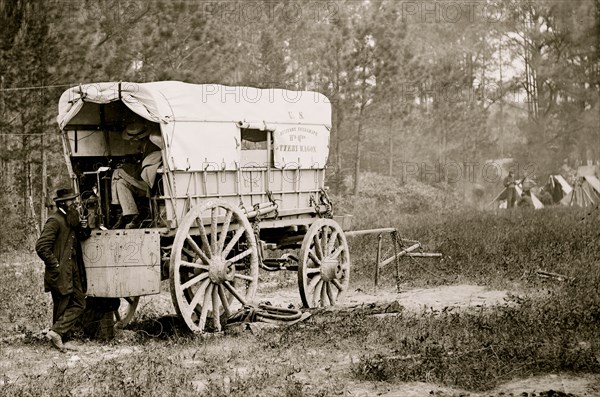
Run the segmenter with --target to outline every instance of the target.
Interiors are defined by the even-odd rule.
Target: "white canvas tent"
[[[545,189],[552,197],[553,203],[558,203],[562,201],[564,197],[570,194],[573,189],[570,185],[564,178],[562,175],[550,175],[547,183]]]
[[[583,175],[578,177],[570,193],[565,196],[561,201],[561,204],[569,206],[577,206],[584,207],[593,206],[599,202],[600,202],[600,181],[596,176],[590,175]]]
[[[505,188],[490,202],[489,206],[497,205],[497,208],[506,209],[507,207],[507,188]],[[534,209],[539,209],[545,207],[542,203],[533,192],[530,192],[533,205]],[[516,207],[519,199],[522,197],[523,193],[522,185],[523,181],[522,181],[516,185],[517,197],[515,204]]]

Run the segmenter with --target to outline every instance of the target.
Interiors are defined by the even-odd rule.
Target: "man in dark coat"
[[[508,172],[508,176],[504,178],[503,184],[506,189],[507,208],[513,208],[517,198],[516,183],[513,171],[512,170]]]
[[[53,325],[46,335],[55,347],[64,353],[65,349],[62,338],[75,324],[85,308],[85,292],[87,288],[86,276],[81,247],[79,241],[90,236],[90,229],[82,226],[76,200],[78,196],[72,189],[59,189],[54,200],[58,210],[48,218],[36,244],[36,251],[38,255],[45,263],[44,288],[46,292],[50,292],[53,300]]]

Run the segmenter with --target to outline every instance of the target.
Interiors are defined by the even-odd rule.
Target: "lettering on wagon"
[[[311,141],[309,135],[317,136],[317,131],[305,127],[295,126],[280,131],[280,135],[282,139],[285,137],[287,138],[287,143],[277,145],[275,149],[281,152],[292,152],[313,153],[317,153],[317,145],[312,145],[302,144],[304,140]]]
[[[300,145],[279,145],[278,150],[282,152],[306,152],[315,153],[318,151],[317,150],[316,146]]]
[[[140,259],[142,259],[141,250],[141,246],[133,242],[127,242],[124,244],[120,244],[112,240],[107,247],[99,244],[91,242],[86,244],[83,253],[85,258],[88,263],[96,263],[100,261],[108,255],[110,255],[113,264],[138,264]],[[108,253],[104,250],[108,248]]]

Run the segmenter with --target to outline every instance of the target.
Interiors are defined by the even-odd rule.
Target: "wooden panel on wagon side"
[[[133,229],[131,230],[117,230],[93,231],[91,237],[82,243],[83,255],[87,276],[88,295],[98,297],[122,297],[139,296],[159,293],[161,277],[160,260],[160,236],[158,231],[150,229]]]

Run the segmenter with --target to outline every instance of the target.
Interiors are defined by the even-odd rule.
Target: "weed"
[[[521,294],[512,296],[505,306],[458,312],[412,314],[406,310],[396,317],[378,318],[355,312],[317,315],[292,327],[266,331],[257,336],[238,334],[208,339],[186,335],[173,317],[158,317],[157,312],[142,307],[130,328],[138,336],[129,344],[130,353],[114,357],[100,357],[83,365],[70,366],[63,362],[42,371],[21,374],[18,379],[3,377],[0,396],[184,396],[257,395],[322,396],[339,395],[344,388],[339,384],[362,380],[394,382],[417,381],[431,382],[473,390],[487,390],[512,377],[563,371],[578,373],[600,373],[600,280],[597,221],[583,212],[569,208],[551,208],[538,211],[471,212],[402,214],[392,205],[377,213],[372,206],[354,214],[359,226],[396,226],[403,236],[426,242],[426,250],[444,254],[443,259],[402,259],[400,271],[403,287],[469,282],[501,288],[517,288]],[[2,257],[0,277],[0,292],[4,298],[0,303],[1,332],[5,335],[32,332],[47,326],[51,316],[49,295],[42,292],[43,265],[33,254]],[[351,239],[352,289],[371,284],[377,237]],[[352,361],[334,376],[321,367],[332,360],[344,361],[349,356]],[[537,269],[563,274],[573,280],[564,282],[538,278]],[[395,268],[393,264],[382,269],[381,284],[395,285]],[[393,252],[388,244],[383,250],[387,257]],[[0,357],[6,361],[15,356],[8,356],[0,350]],[[272,277],[276,286],[284,281]]]

